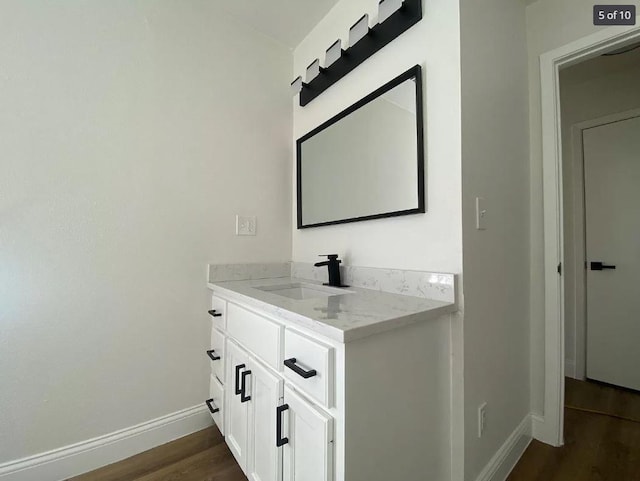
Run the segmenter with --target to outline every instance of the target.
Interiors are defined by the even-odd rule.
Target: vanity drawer
[[[287,328],[285,332],[284,351],[284,376],[302,391],[325,407],[329,408],[333,406],[334,384],[334,349],[297,331]]]
[[[281,344],[283,326],[232,303],[228,303],[227,310],[227,317],[228,335],[238,340],[242,345],[255,354],[263,361],[278,371],[280,365]]]
[[[225,360],[225,338],[227,337],[215,328],[212,328],[211,341],[211,346],[207,353],[211,362],[211,372],[220,382],[224,384],[225,380],[224,376],[225,372],[224,368]]]
[[[224,331],[226,327],[226,315],[227,303],[224,299],[220,298],[215,295],[212,295],[211,309],[209,312],[214,327]]]
[[[210,397],[207,401],[206,404],[213,419],[222,434],[224,435],[224,388],[220,382],[212,375],[210,378]]]

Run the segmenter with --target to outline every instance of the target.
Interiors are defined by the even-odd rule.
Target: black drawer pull
[[[241,378],[241,403],[247,402],[247,401],[251,400],[251,396],[250,395],[246,396],[246,377],[251,374],[251,370],[247,370],[242,373]]]
[[[235,394],[237,395],[241,394],[240,383],[240,378],[239,380],[240,374],[240,370],[244,368],[246,364],[242,364],[235,366]]]
[[[284,361],[284,365],[302,377],[306,379],[310,378],[317,375],[317,370],[313,369],[307,371],[303,369],[296,364],[296,358],[291,358]]]
[[[206,351],[208,356],[209,356],[212,361],[220,360],[221,358],[220,356],[216,356],[215,354],[215,350],[213,349]]]
[[[216,317],[221,317],[222,315],[222,313],[217,313],[216,310],[209,310],[208,312],[211,316]]]
[[[287,437],[282,438],[282,413],[290,408],[288,404],[284,404],[277,407],[276,410],[276,446],[280,447],[288,443],[289,441]]]
[[[214,414],[220,411],[220,409],[214,406],[213,403],[214,399],[213,398],[205,401],[206,404],[209,410],[212,414]]]

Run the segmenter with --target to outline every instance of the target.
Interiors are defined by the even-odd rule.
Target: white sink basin
[[[353,293],[352,291],[313,284],[299,283],[293,283],[291,284],[264,286],[256,287],[256,289],[292,299],[299,300],[328,297]]]

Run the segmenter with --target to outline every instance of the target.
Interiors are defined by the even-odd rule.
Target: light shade
[[[311,82],[314,78],[318,76],[320,72],[320,64],[319,59],[316,58],[307,68],[306,71],[306,81],[307,83]]]
[[[299,76],[291,83],[291,90],[294,95],[300,92],[302,88],[303,83],[302,78],[303,77]]]
[[[337,39],[326,51],[325,62],[325,68],[329,67],[332,64],[339,59],[342,53],[342,43],[341,39]]]
[[[368,14],[365,14],[350,28],[349,33],[349,46],[352,47],[359,41],[367,35],[369,29]]]
[[[382,23],[402,7],[403,0],[380,0],[378,10],[378,23]]]

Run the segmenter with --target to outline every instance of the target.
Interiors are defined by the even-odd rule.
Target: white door
[[[640,117],[583,130],[585,185],[587,280],[587,378],[625,387],[640,390]]]
[[[330,416],[301,397],[287,386],[284,387],[284,403],[279,414],[284,445],[283,458],[283,481],[331,481],[333,477],[333,420]]]
[[[251,359],[249,365],[250,372],[249,377],[250,391],[246,394],[251,398],[249,402],[249,451],[247,469],[247,475],[250,481],[280,481],[282,477],[282,449],[276,446],[276,409],[282,402],[284,381],[271,372],[258,361]]]
[[[248,403],[243,395],[242,382],[244,378],[246,383],[247,374],[243,376],[243,372],[248,371],[249,355],[233,341],[227,340],[225,352],[227,371],[226,375],[227,383],[225,391],[227,401],[225,405],[227,418],[226,423],[226,442],[241,468],[246,475],[248,439]]]

